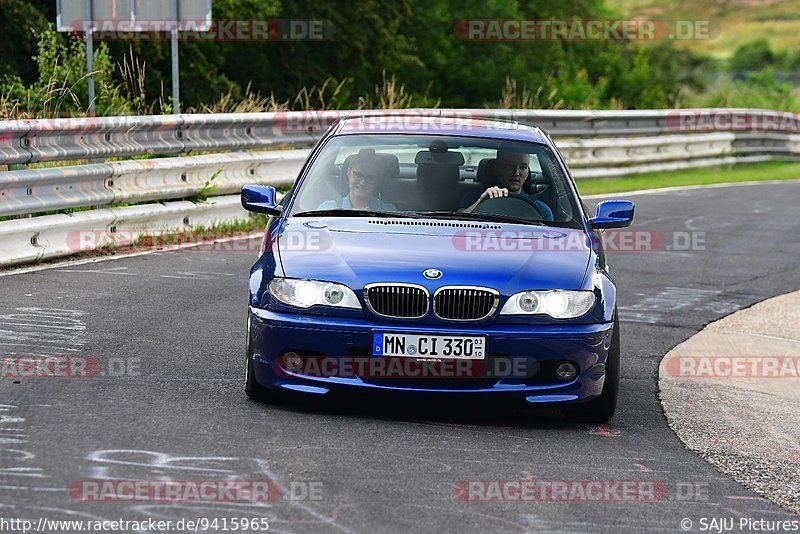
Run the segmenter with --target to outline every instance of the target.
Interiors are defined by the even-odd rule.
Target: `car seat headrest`
[[[375,155],[383,159],[386,170],[386,176],[385,181],[392,181],[398,179],[400,176],[400,167],[399,160],[397,156],[393,154],[381,153],[376,153]]]
[[[487,188],[496,184],[494,174],[493,167],[496,162],[496,158],[485,158],[480,160],[477,170],[476,177],[477,181],[483,186]]]

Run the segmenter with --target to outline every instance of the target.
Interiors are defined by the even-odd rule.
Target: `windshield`
[[[479,138],[408,135],[381,136],[372,134],[334,137],[328,142],[315,160],[295,196],[290,211],[290,216],[390,216],[456,218],[580,228],[578,214],[568,182],[551,150],[541,144]]]

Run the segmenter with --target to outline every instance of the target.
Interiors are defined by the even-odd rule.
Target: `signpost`
[[[179,69],[179,33],[190,24],[192,31],[208,31],[211,27],[212,0],[57,0],[57,30],[63,32],[83,32],[85,36],[87,63],[89,110],[90,115],[95,116],[95,92],[93,72],[93,47],[94,33],[99,29],[112,28],[119,32],[147,32],[168,30],[170,34],[172,58],[172,96],[173,112],[177,114],[181,112]]]

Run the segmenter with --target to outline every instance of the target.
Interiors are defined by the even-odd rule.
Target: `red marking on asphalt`
[[[590,434],[599,436],[604,437],[615,437],[621,435],[621,431],[618,429],[610,427],[609,426],[600,424],[601,425],[588,425],[589,431]]]
[[[779,445],[773,444],[767,444],[766,448],[772,451],[776,451],[780,453],[785,453],[785,457],[790,460],[798,460],[798,451],[796,450],[787,449]]]

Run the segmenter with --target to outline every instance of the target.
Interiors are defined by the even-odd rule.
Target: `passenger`
[[[378,195],[384,178],[385,170],[384,161],[377,157],[368,155],[359,155],[354,157],[347,170],[349,193],[339,200],[329,200],[322,203],[318,209],[322,210],[329,209],[353,209],[389,211],[397,211],[393,204],[382,201]]]
[[[499,149],[497,153],[497,157],[492,167],[492,174],[497,185],[489,187],[477,197],[473,194],[462,199],[460,212],[470,213],[485,199],[506,197],[510,193],[526,194],[521,188],[530,174],[529,164],[530,158],[529,154]],[[534,204],[544,221],[554,221],[553,213],[550,207],[541,200],[535,199]]]

